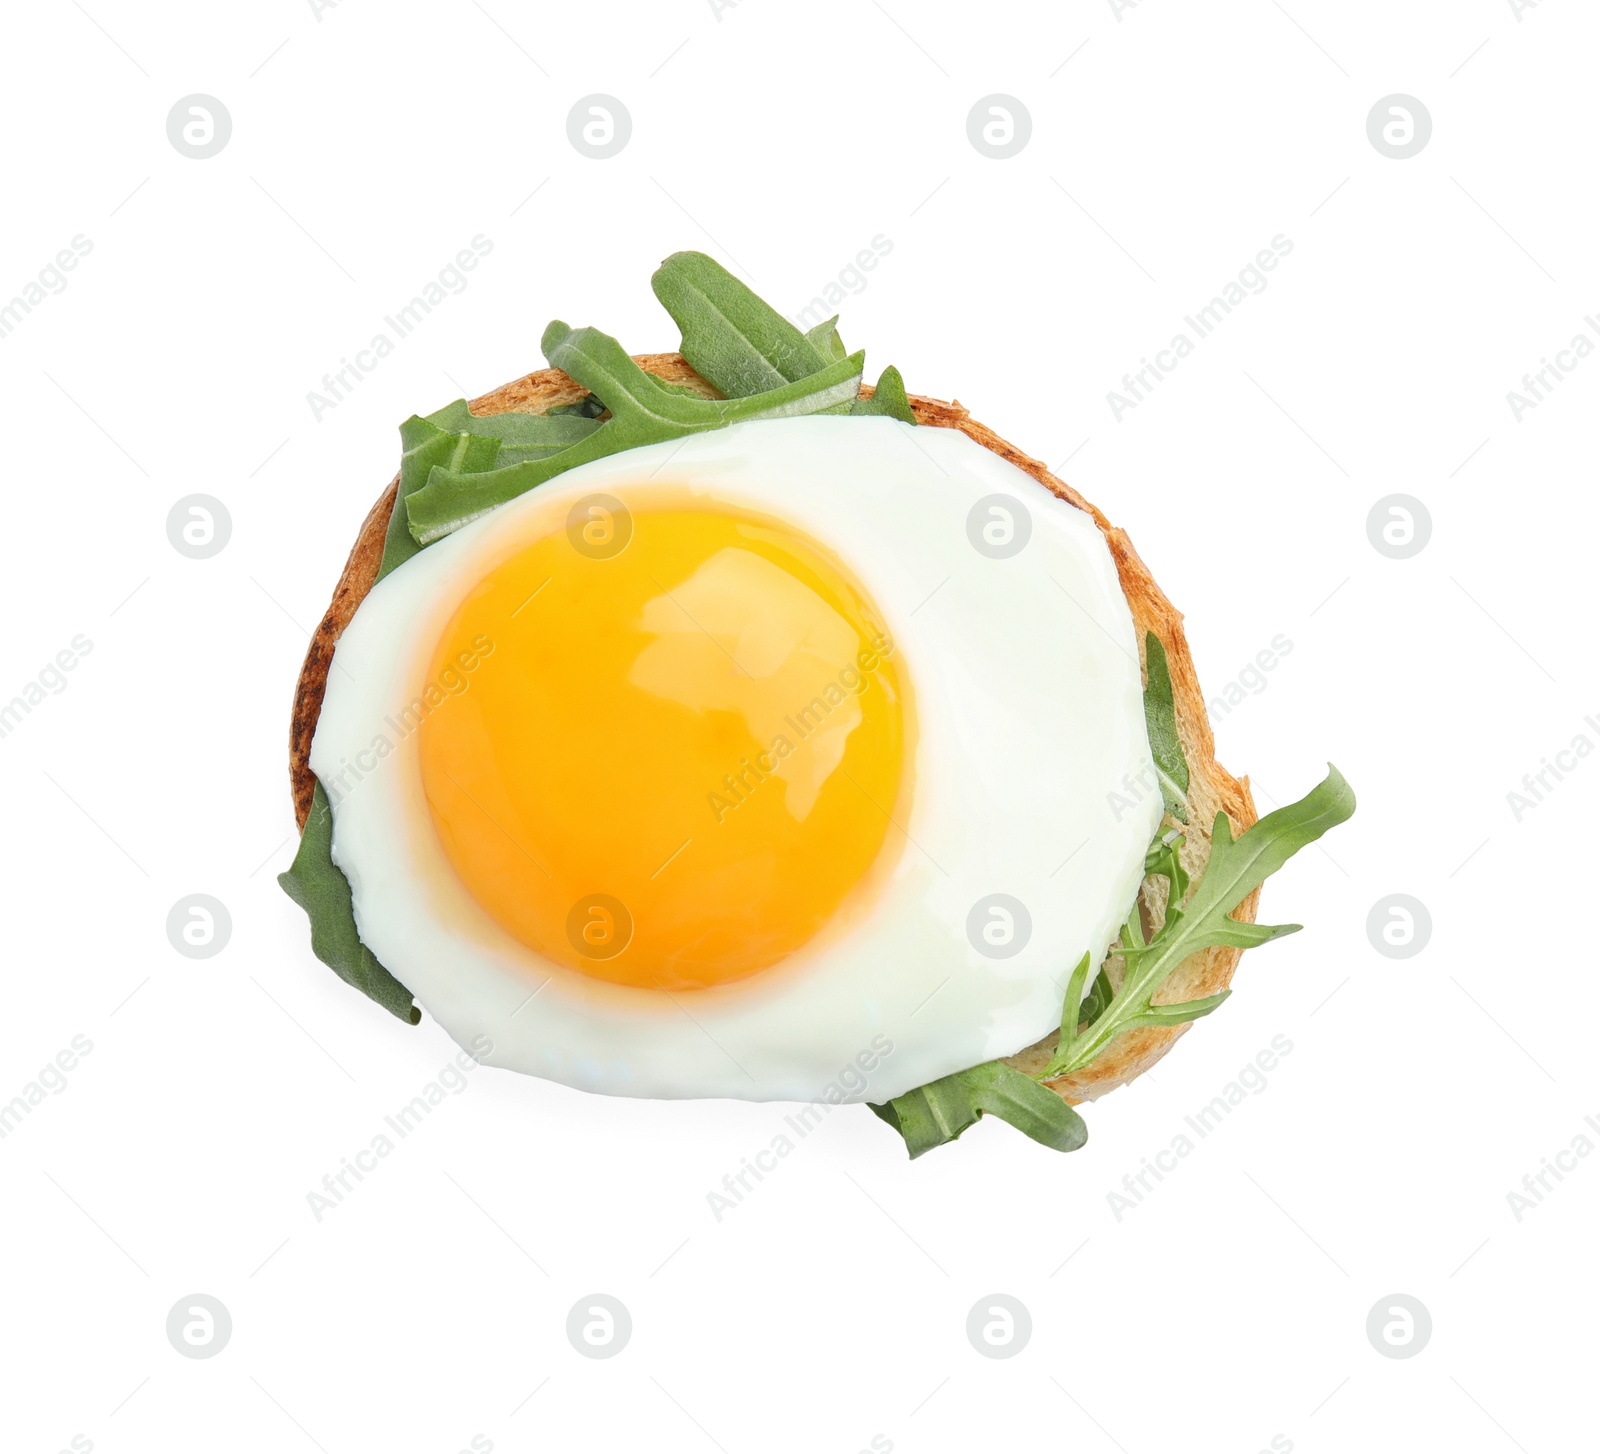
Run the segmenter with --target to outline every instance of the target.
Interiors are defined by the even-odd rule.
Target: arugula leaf
[[[837,361],[847,356],[847,350],[837,330],[838,314],[806,331],[805,337],[828,361]]]
[[[521,463],[533,461],[542,461],[562,452],[565,446],[555,445],[504,446],[503,444],[494,463],[494,468],[502,468]]]
[[[600,427],[594,419],[581,416],[530,413],[513,411],[481,416],[472,414],[466,400],[459,399],[426,417],[426,422],[449,433],[468,433],[498,440],[504,448],[541,448],[553,451],[578,443]]]
[[[1089,994],[1084,1000],[1080,1016],[1080,1023],[1093,1024],[1109,1005],[1115,993],[1106,970],[1102,967],[1096,977]]]
[[[478,437],[467,433],[450,433],[415,415],[401,425],[402,451],[399,488],[386,532],[384,549],[376,579],[381,580],[422,548],[410,536],[405,506],[406,498],[424,485],[433,467],[439,465],[469,470],[486,469],[496,464],[499,447],[497,440]]]
[[[1087,1128],[1078,1113],[1057,1095],[1030,1077],[996,1060],[932,1082],[882,1105],[872,1104],[870,1108],[904,1137],[911,1160],[957,1138],[986,1112],[1006,1121],[1036,1141],[1061,1152],[1079,1149],[1087,1140]]]
[[[1062,1053],[1065,1047],[1069,1047],[1077,1035],[1080,1022],[1084,986],[1091,967],[1091,954],[1086,951],[1070,975],[1064,999],[1063,1010],[1058,1036],[1058,1054]]]
[[[1230,918],[1231,911],[1292,855],[1353,815],[1355,794],[1331,763],[1327,777],[1303,799],[1266,815],[1235,841],[1226,815],[1219,812],[1213,826],[1210,855],[1191,898],[1179,907],[1177,892],[1170,896],[1163,924],[1147,945],[1124,946],[1118,951],[1126,966],[1124,982],[1104,1011],[1084,1033],[1059,1047],[1040,1079],[1047,1079],[1087,1067],[1123,1032],[1145,1026],[1178,1024],[1208,1014],[1227,998],[1227,992],[1175,1005],[1152,1005],[1152,999],[1175,968],[1190,955],[1212,946],[1251,948],[1297,931],[1301,925],[1255,925]],[[1064,1008],[1063,1023],[1077,1018]]]
[[[1159,830],[1146,854],[1144,874],[1165,877],[1169,883],[1168,903],[1181,904],[1187,892],[1190,879],[1182,865],[1180,852],[1186,837],[1180,829]],[[1133,908],[1137,913],[1137,900]]]
[[[461,473],[473,473],[548,458],[586,439],[600,427],[594,420],[582,417],[535,415],[513,412],[489,416],[474,416],[463,398],[422,419],[414,415],[401,426],[402,452],[400,488],[390,520],[377,579],[381,579],[421,549],[410,535],[404,501],[424,486],[434,465]]]
[[[834,352],[837,333],[820,341],[802,332],[708,255],[688,250],[670,255],[650,279],[653,292],[681,329],[681,354],[700,374],[731,399],[772,390],[807,377],[846,357],[841,346]]]
[[[887,416],[915,426],[917,421],[908,399],[901,375],[894,366],[889,366],[883,372],[871,398],[856,398],[849,412],[853,416]]]
[[[1205,1016],[1220,1006],[1232,993],[1231,989],[1225,989],[1217,994],[1177,1005],[1152,1005],[1131,1024],[1169,1026],[1188,1022]],[[1292,926],[1293,931],[1301,926]]]
[[[572,329],[558,320],[547,327],[541,344],[549,362],[607,401],[613,416],[576,444],[551,456],[477,474],[435,465],[424,487],[405,497],[410,533],[423,546],[455,531],[473,519],[572,468],[621,451],[745,421],[808,414],[855,398],[864,356],[860,352],[797,381],[751,396],[710,401],[671,389],[640,368],[615,339],[592,328]]]
[[[410,536],[406,511],[406,498],[424,486],[433,467],[442,466],[464,471],[487,470],[496,464],[499,450],[499,440],[466,433],[452,433],[414,415],[401,425],[402,455],[399,487],[386,534],[384,549],[376,579],[381,580],[422,548]]]
[[[1165,648],[1153,632],[1146,632],[1146,681],[1144,700],[1147,733],[1166,808],[1179,822],[1187,823],[1186,801],[1189,782],[1189,774],[1176,721],[1174,697]]]
[[[285,893],[305,910],[310,920],[313,952],[341,978],[398,1017],[413,1025],[420,1022],[421,1014],[413,1002],[411,992],[388,972],[360,939],[355,925],[349,881],[331,859],[333,821],[331,806],[322,785],[318,781],[298,851],[291,867],[277,878]]]
[[[685,434],[750,420],[807,414],[824,405],[853,398],[862,371],[863,352],[821,366],[805,375],[754,395],[708,401],[679,386],[671,385],[644,371],[613,337],[591,327],[573,329],[558,320],[547,326],[540,345],[550,363],[608,401],[613,418],[601,426],[604,433],[620,422],[634,421],[671,434]]]

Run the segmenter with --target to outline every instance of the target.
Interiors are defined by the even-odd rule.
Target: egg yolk
[[[603,980],[675,992],[735,981],[777,964],[806,944],[866,886],[887,840],[903,841],[911,708],[896,648],[866,592],[841,563],[803,533],[759,514],[706,505],[633,511],[608,495],[575,505],[566,525],[499,563],[469,591],[441,636],[430,664],[431,707],[417,726],[421,777],[433,824],[453,868],[475,900],[508,932],[541,955]]]

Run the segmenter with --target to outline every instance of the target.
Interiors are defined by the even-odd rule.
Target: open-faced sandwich
[[[990,1113],[1059,1151],[1085,1141],[1076,1105],[1137,1077],[1225,998],[1241,952],[1295,928],[1254,923],[1261,881],[1353,810],[1354,796],[1335,769],[1302,800],[1258,820],[1248,787],[1220,767],[1180,619],[1123,533],[1048,470],[947,402],[908,394],[892,367],[871,387],[831,321],[803,333],[704,254],[675,253],[652,280],[681,334],[680,352],[631,357],[607,334],[551,322],[541,344],[550,368],[401,425],[401,471],[368,515],[307,656],[295,695],[289,771],[302,844],[281,884],[311,917],[313,951],[347,981],[408,1022],[425,1010],[478,1059],[597,1093],[870,1104],[918,1156]]]

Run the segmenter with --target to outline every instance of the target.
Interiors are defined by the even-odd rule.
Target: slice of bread
[[[1148,631],[1164,645],[1171,676],[1177,721],[1189,767],[1188,826],[1182,860],[1191,877],[1199,876],[1210,853],[1210,828],[1219,810],[1227,815],[1236,836],[1258,819],[1247,781],[1233,778],[1215,759],[1213,736],[1180,615],[1161,591],[1125,533],[1040,463],[974,420],[960,404],[914,395],[909,397],[919,425],[956,429],[1018,467],[1060,498],[1088,513],[1101,531],[1114,559],[1142,649]],[[325,614],[313,635],[295,691],[290,744],[290,779],[297,822],[303,829],[315,786],[308,760],[336,642],[375,580],[398,487],[397,476],[368,514]],[[1190,1024],[1128,1031],[1088,1068],[1047,1083],[1070,1103],[1092,1100],[1153,1067]],[[513,411],[537,414],[582,400],[588,392],[560,370],[544,368],[470,402],[473,414],[488,415]],[[1184,960],[1158,993],[1158,1003],[1175,1003],[1214,995],[1228,986],[1242,950],[1216,946]],[[719,395],[678,353],[635,356],[644,370],[713,398]],[[1054,1033],[1008,1059],[1006,1063],[1034,1075],[1046,1066],[1057,1038]],[[1140,902],[1147,928],[1160,917],[1165,881],[1147,880]],[[1255,921],[1259,888],[1233,912],[1237,919]],[[1121,962],[1113,955],[1106,967],[1114,985],[1121,983]]]

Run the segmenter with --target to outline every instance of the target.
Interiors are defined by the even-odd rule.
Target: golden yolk
[[[421,775],[433,823],[453,868],[476,901],[507,931],[539,954],[605,980],[672,991],[736,981],[777,963],[810,941],[864,881],[901,813],[911,709],[894,647],[866,593],[839,562],[803,534],[772,520],[726,507],[663,508],[629,514],[613,497],[575,506],[567,529],[543,537],[494,568],[467,595],[437,642],[428,678],[443,699],[418,726]]]

